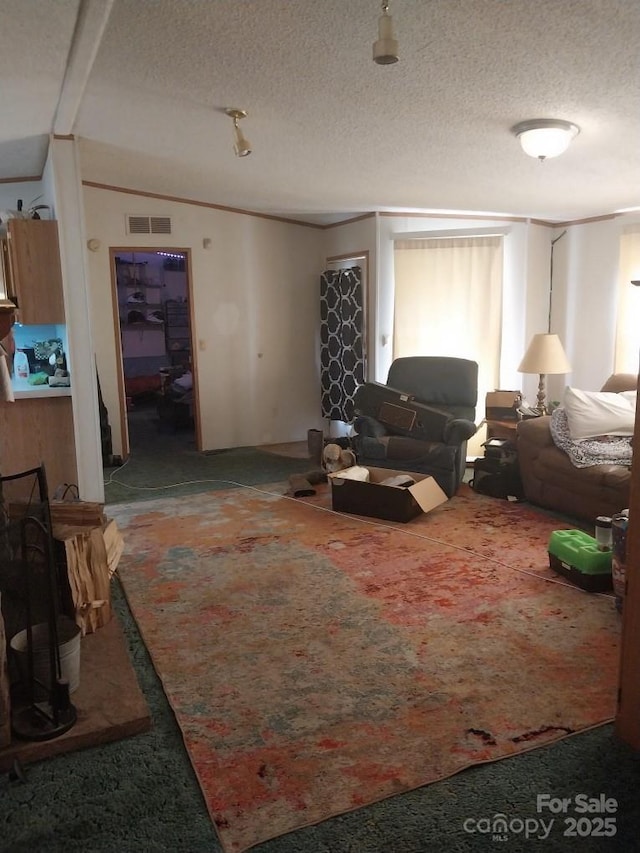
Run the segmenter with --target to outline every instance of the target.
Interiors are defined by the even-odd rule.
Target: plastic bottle
[[[625,509],[612,517],[612,535],[613,545],[612,568],[612,577],[615,599],[615,605],[618,612],[622,612],[624,600],[626,579],[626,543],[629,518],[629,510]]]
[[[612,548],[612,518],[607,516],[597,516],[595,524],[595,537],[597,544],[598,551],[610,551]]]
[[[29,372],[29,362],[26,353],[22,350],[16,350],[14,357],[14,370],[16,378],[21,382],[25,382],[28,380]]]

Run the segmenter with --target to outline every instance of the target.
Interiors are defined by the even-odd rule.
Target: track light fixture
[[[536,119],[520,122],[511,129],[518,139],[523,149],[528,155],[538,158],[541,162],[548,158],[560,155],[567,149],[573,139],[581,131],[578,126],[569,121],[552,119]]]
[[[389,13],[389,4],[388,0],[383,0],[382,5],[382,14],[379,19],[378,24],[378,40],[373,43],[373,62],[383,65],[396,63],[399,59],[398,52],[398,43],[394,36],[393,23],[392,17]]]
[[[239,126],[239,120],[247,117],[247,111],[237,108],[227,108],[225,113],[233,119],[234,129],[234,150],[237,157],[244,157],[250,155],[252,151],[250,143],[244,136]]]

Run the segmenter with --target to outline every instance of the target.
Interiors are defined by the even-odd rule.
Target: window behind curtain
[[[498,236],[478,237],[397,240],[394,253],[395,291],[393,357],[428,355],[461,357],[475,360],[479,366],[478,398],[476,424],[483,419],[485,393],[498,387],[499,378],[502,314],[503,237]],[[480,455],[484,433],[481,429],[469,443],[468,455]]]
[[[617,320],[614,371],[637,374],[639,367],[640,337],[640,286],[630,285],[630,280],[640,280],[640,225],[625,226],[620,242],[620,252]]]

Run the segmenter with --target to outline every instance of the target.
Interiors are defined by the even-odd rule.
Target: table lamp
[[[536,374],[540,375],[537,396],[537,409],[541,415],[548,414],[546,403],[546,375],[551,374],[564,374],[571,371],[571,367],[559,338],[556,334],[543,333],[534,335],[518,368],[518,372]]]

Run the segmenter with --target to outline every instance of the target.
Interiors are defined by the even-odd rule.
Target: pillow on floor
[[[564,397],[564,404],[570,433],[572,440],[581,440],[603,435],[634,435],[636,392],[617,393],[613,392],[592,392],[566,387]]]

